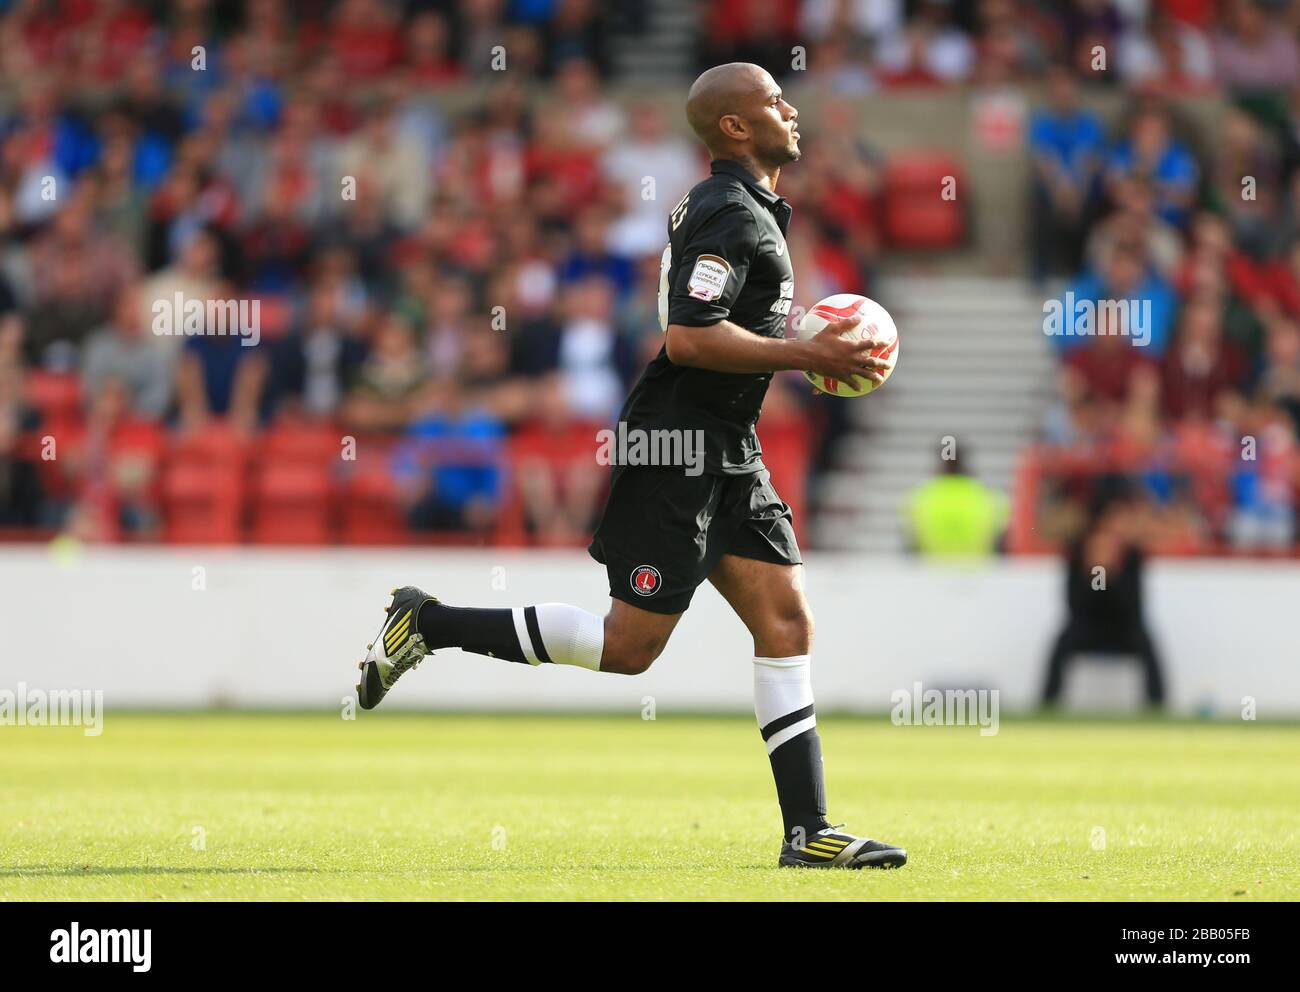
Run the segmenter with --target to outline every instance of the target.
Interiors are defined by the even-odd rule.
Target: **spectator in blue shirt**
[[[1130,125],[1127,136],[1112,153],[1107,166],[1107,181],[1112,184],[1126,177],[1133,177],[1146,181],[1155,193],[1157,214],[1164,220],[1183,231],[1187,229],[1200,175],[1196,160],[1188,149],[1171,135],[1168,121],[1162,111],[1154,108],[1146,108],[1139,112]]]
[[[1166,350],[1177,308],[1177,298],[1168,282],[1148,265],[1140,247],[1132,244],[1119,244],[1109,252],[1099,271],[1088,271],[1072,283],[1061,300],[1056,301],[1063,316],[1060,326],[1047,327],[1058,350],[1064,352],[1087,345],[1097,333],[1121,333],[1129,338],[1129,344],[1143,349],[1147,357],[1157,360]],[[1124,302],[1120,328],[1109,327],[1098,306]]]
[[[1029,128],[1029,142],[1033,171],[1033,216],[1034,230],[1033,275],[1038,281],[1055,272],[1077,272],[1081,266],[1086,229],[1099,195],[1098,177],[1105,146],[1104,128],[1098,116],[1078,105],[1077,83],[1067,68],[1058,65],[1050,71],[1048,79],[1048,104],[1032,115]]]

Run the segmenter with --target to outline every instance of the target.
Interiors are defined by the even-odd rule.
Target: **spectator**
[[[1170,94],[1204,91],[1214,83],[1214,52],[1209,40],[1199,28],[1175,17],[1165,5],[1153,4],[1148,9],[1146,30],[1127,30],[1121,38],[1117,59],[1118,70],[1127,84],[1138,85]]]
[[[631,259],[610,249],[608,235],[608,222],[606,212],[596,207],[590,207],[578,216],[575,225],[575,248],[560,265],[559,274],[562,282],[571,283],[596,278],[604,279],[610,284],[619,299],[624,299],[635,284],[635,269]]]
[[[925,557],[982,557],[994,554],[1008,518],[1007,500],[1002,494],[990,489],[966,473],[961,457],[954,451],[951,457],[941,457],[938,476],[918,488],[910,497],[906,515],[909,540],[912,547]]]
[[[904,23],[905,3],[901,0],[804,0],[799,9],[799,32],[820,41],[840,36],[874,40],[900,31]]]
[[[614,322],[614,301],[610,285],[601,279],[592,278],[573,285],[564,304],[565,318],[561,323],[551,367],[559,371],[566,401],[576,416],[600,422],[611,422],[623,400],[632,373],[630,344],[617,334]]]
[[[1029,144],[1033,167],[1032,204],[1034,277],[1039,280],[1062,271],[1076,272],[1081,268],[1085,229],[1098,195],[1097,181],[1105,147],[1104,130],[1098,116],[1079,107],[1076,80],[1065,67],[1058,64],[1048,72],[1048,103],[1032,115],[1029,126]]]
[[[1130,177],[1118,181],[1113,190],[1117,208],[1094,226],[1088,238],[1085,254],[1090,267],[1095,270],[1105,269],[1110,253],[1122,246],[1130,247],[1139,254],[1162,280],[1169,281],[1177,278],[1184,253],[1184,239],[1178,230],[1156,215],[1154,198],[1149,182]]]
[[[1221,82],[1234,90],[1287,90],[1300,83],[1300,56],[1297,52],[1295,39],[1272,8],[1260,0],[1230,0],[1225,4],[1228,22],[1215,38],[1216,73]]]
[[[522,500],[526,527],[537,543],[546,546],[571,545],[587,539],[594,528],[608,474],[595,458],[598,432],[608,425],[602,422],[575,418],[565,399],[563,383],[552,375],[537,383],[535,412],[522,426],[512,446],[512,464]]]
[[[1219,401],[1224,393],[1239,390],[1244,386],[1247,370],[1244,358],[1233,344],[1224,340],[1220,308],[1213,299],[1193,298],[1184,306],[1178,331],[1172,346],[1164,357],[1161,391],[1165,416],[1175,420],[1210,419],[1217,413]]]
[[[1228,533],[1233,545],[1243,550],[1284,551],[1295,543],[1295,481],[1297,464],[1293,423],[1282,408],[1261,400],[1248,409],[1246,427],[1251,447],[1239,449],[1253,456],[1236,458],[1231,480],[1232,504]]]
[[[435,11],[422,11],[412,18],[405,31],[405,64],[416,83],[422,87],[434,87],[459,80],[463,75],[463,70],[450,55],[450,36],[445,16]]]
[[[37,452],[24,447],[24,432],[33,426],[35,418],[22,404],[20,398],[20,379],[15,368],[0,366],[0,527],[36,527],[42,523],[43,495]]]
[[[562,61],[556,72],[555,91],[557,100],[571,124],[571,136],[581,144],[598,151],[611,147],[624,131],[626,121],[619,106],[602,93],[600,79],[592,62],[579,56]]]
[[[888,86],[929,85],[961,82],[971,76],[975,63],[975,50],[970,38],[953,23],[951,17],[952,0],[921,0],[917,16],[902,29],[882,38],[878,47],[877,69]]]
[[[607,242],[609,250],[619,256],[631,258],[652,253],[658,256],[666,244],[666,214],[705,173],[702,164],[690,146],[680,138],[669,134],[664,114],[656,104],[646,101],[634,106],[631,114],[632,130],[629,136],[605,153],[603,160],[604,175],[616,191],[621,215],[609,228]]]
[[[183,300],[196,300],[205,301],[218,298],[219,278],[219,246],[214,234],[206,230],[196,232],[183,247],[176,263],[159,270],[147,278],[140,287],[141,321],[156,332],[152,338],[157,346],[166,351],[173,351],[180,348],[182,339],[176,335],[158,333],[155,318],[159,307],[172,306],[178,293]]]
[[[1083,79],[1091,83],[1111,84],[1116,77],[1108,60],[1118,49],[1123,26],[1123,20],[1116,4],[1110,0],[1072,0],[1061,6],[1060,20],[1068,59],[1075,72]]]
[[[182,429],[198,430],[214,418],[223,418],[235,429],[244,433],[251,433],[259,422],[260,404],[269,368],[264,346],[252,336],[232,333],[228,327],[225,333],[205,322],[202,333],[185,336],[177,364],[176,394]],[[219,299],[234,299],[233,287],[226,284],[218,288]]]
[[[374,335],[370,352],[360,367],[356,384],[350,392],[344,405],[344,419],[351,428],[358,431],[401,432],[418,412],[428,370],[419,349],[414,328],[405,318],[393,313],[382,317]]]
[[[397,128],[396,109],[391,101],[383,100],[371,106],[364,125],[355,136],[345,142],[339,152],[337,166],[340,175],[355,177],[359,188],[363,187],[368,195],[378,197],[384,205],[384,218],[403,230],[415,229],[426,216],[431,190],[431,171],[417,144]]]
[[[472,404],[458,382],[443,388],[440,406],[415,418],[399,451],[396,472],[410,502],[409,521],[415,530],[443,531],[486,531],[494,522],[504,486],[503,448],[504,426],[494,415]]]
[[[1066,562],[1067,623],[1056,640],[1049,659],[1042,701],[1046,707],[1059,703],[1068,664],[1080,653],[1136,656],[1144,668],[1146,701],[1152,707],[1162,707],[1165,693],[1160,661],[1143,615],[1143,595],[1145,556],[1138,537],[1144,526],[1135,505],[1127,500],[1098,509],[1083,535],[1071,545]]]
[[[1074,303],[1074,312],[1064,305],[1065,331],[1053,339],[1063,352],[1087,346],[1093,334],[1100,334],[1097,317],[1123,303],[1123,323],[1117,328],[1110,328],[1107,333],[1123,335],[1133,344],[1150,349],[1150,354],[1158,357],[1164,353],[1175,312],[1175,298],[1168,283],[1153,272],[1147,271],[1140,247],[1118,243],[1104,261],[1099,273],[1088,272],[1068,289],[1065,301]],[[1091,313],[1093,326],[1089,331],[1088,317]]]
[[[1144,378],[1157,376],[1158,368],[1143,349],[1135,347],[1122,334],[1122,329],[1107,310],[1099,308],[1097,333],[1087,346],[1074,349],[1066,355],[1065,372],[1076,377],[1080,386],[1093,397],[1109,405],[1124,405]]]
[[[277,413],[327,419],[334,417],[342,407],[345,398],[356,382],[366,355],[365,345],[350,329],[340,315],[340,301],[330,285],[320,284],[310,294],[306,315],[300,326],[272,347],[268,385],[269,407]]]
[[[1293,433],[1300,437],[1300,326],[1292,319],[1277,319],[1268,330],[1266,352],[1255,373],[1253,387],[1256,396],[1262,401],[1286,411],[1292,421]]]
[[[77,434],[58,464],[72,485],[74,497],[65,526],[83,540],[115,540],[124,535],[148,537],[156,534],[160,521],[156,495],[160,441],[159,424],[141,422],[130,410],[128,389],[121,380],[106,377],[91,396],[84,431]]]
[[[119,382],[125,391],[127,408],[135,415],[150,420],[162,420],[171,410],[175,372],[175,352],[157,348],[142,321],[138,286],[133,284],[121,288],[110,321],[93,333],[86,343],[82,367],[83,387],[88,396],[98,396],[110,381]]]
[[[1250,257],[1262,257],[1269,249],[1281,200],[1278,191],[1282,185],[1282,163],[1272,135],[1264,131],[1252,117],[1243,111],[1234,109],[1227,113],[1219,129],[1216,155],[1210,171],[1213,198],[1230,225],[1233,239]]]
[[[862,49],[849,38],[839,36],[823,39],[813,51],[809,63],[808,72],[809,82],[819,92],[841,97],[858,97],[875,92],[879,87],[873,68]]]
[[[709,5],[705,29],[701,33],[701,68],[733,61],[751,62],[769,67],[779,80],[791,63],[790,52],[797,33],[796,28],[800,4],[795,0],[722,0]]]
[[[1154,193],[1157,215],[1179,229],[1185,229],[1189,222],[1191,209],[1199,181],[1199,169],[1190,151],[1171,135],[1168,119],[1162,110],[1149,106],[1139,110],[1127,129],[1127,135],[1110,156],[1107,166],[1107,186],[1113,197],[1115,188],[1125,177],[1139,178],[1149,183]]]

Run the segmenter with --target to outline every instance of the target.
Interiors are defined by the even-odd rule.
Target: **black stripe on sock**
[[[760,730],[763,741],[768,740],[779,731],[808,717],[814,715],[814,703],[805,707],[787,714],[772,721]]]
[[[529,606],[524,609],[526,625],[532,644],[534,654],[542,663],[552,663],[541,636],[535,606]]]

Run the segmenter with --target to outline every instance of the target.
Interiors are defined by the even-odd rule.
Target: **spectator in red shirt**
[[[411,73],[416,83],[422,86],[434,86],[459,80],[463,75],[462,69],[449,54],[449,30],[445,18],[437,12],[427,11],[416,15],[405,28],[405,52],[406,66]]]
[[[1110,313],[1106,308],[1098,307],[1098,323],[1096,337],[1085,345],[1071,350],[1066,357],[1067,375],[1071,375],[1094,397],[1112,404],[1124,404],[1129,400],[1139,377],[1152,375],[1155,370],[1154,364],[1119,329],[1110,326]]]
[[[389,5],[379,0],[343,0],[336,9],[329,33],[328,45],[345,76],[352,80],[378,78],[397,63],[401,50],[401,35]]]
[[[1162,372],[1162,404],[1165,415],[1174,420],[1193,419],[1208,420],[1214,418],[1220,399],[1227,393],[1238,390],[1244,385],[1246,370],[1241,353],[1234,344],[1223,339],[1222,306],[1214,300],[1197,297],[1185,304],[1173,344],[1164,358]]]

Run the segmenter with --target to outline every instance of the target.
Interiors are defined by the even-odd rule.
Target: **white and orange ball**
[[[863,317],[858,325],[844,334],[849,339],[876,339],[885,343],[869,352],[870,357],[888,362],[888,367],[882,370],[883,380],[879,384],[864,376],[856,376],[850,381],[841,380],[806,371],[805,376],[821,391],[840,397],[853,397],[869,394],[887,381],[897,362],[899,347],[897,329],[891,316],[880,304],[864,296],[844,293],[830,296],[817,303],[803,317],[796,332],[801,340],[811,339],[829,324],[856,315]]]

